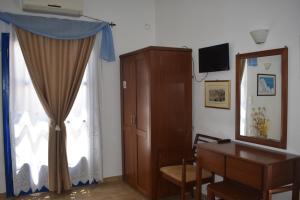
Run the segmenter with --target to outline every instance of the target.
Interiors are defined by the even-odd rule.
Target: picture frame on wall
[[[276,96],[276,75],[272,74],[257,74],[257,96]]]
[[[231,88],[231,84],[230,80],[214,80],[212,81],[205,81],[205,107],[215,108],[224,109],[230,109],[231,102],[230,98],[231,98],[230,90]]]

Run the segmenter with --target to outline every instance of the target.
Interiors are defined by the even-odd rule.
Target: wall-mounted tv
[[[229,43],[224,43],[226,44],[222,44],[208,47],[202,48],[199,49],[199,73],[207,72],[222,71],[229,70]]]

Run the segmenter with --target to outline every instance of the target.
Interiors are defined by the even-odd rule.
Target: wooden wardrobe
[[[173,186],[159,178],[159,167],[167,165],[181,163],[182,158],[190,158],[192,153],[192,83],[192,53],[191,49],[181,48],[174,48],[150,46],[136,51],[125,54],[120,56],[121,70],[122,126],[123,164],[123,179],[129,184],[141,192],[150,199],[156,199],[158,194],[163,197],[175,191]]]

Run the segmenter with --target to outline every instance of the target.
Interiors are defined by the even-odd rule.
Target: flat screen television
[[[202,48],[199,49],[199,73],[207,72],[222,71],[229,70],[229,43],[224,43],[226,44],[222,44],[208,47]]]

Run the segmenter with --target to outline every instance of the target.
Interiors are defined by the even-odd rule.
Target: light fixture
[[[250,34],[255,42],[257,44],[261,44],[265,42],[266,41],[269,30],[267,29],[258,29],[260,30],[255,30],[250,32]]]
[[[272,64],[273,63],[267,62],[265,63],[263,63],[265,69],[267,72],[270,68]]]

